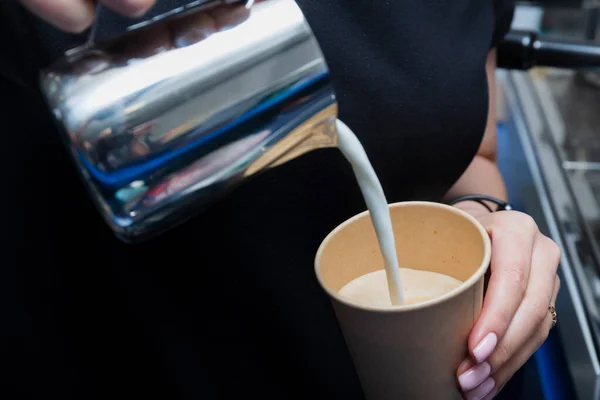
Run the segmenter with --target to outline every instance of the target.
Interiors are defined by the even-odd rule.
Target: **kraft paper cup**
[[[382,307],[352,303],[338,295],[338,291],[350,281],[367,273],[383,269],[383,261],[369,213],[364,212],[344,222],[328,235],[321,245],[316,256],[315,267],[318,281],[330,297],[365,394],[368,400],[426,400],[461,399],[455,371],[467,354],[467,338],[481,310],[483,297],[484,276],[490,262],[491,248],[490,240],[485,230],[473,217],[453,207],[430,202],[405,202],[389,205],[400,267],[442,273],[463,281],[462,285],[440,297],[425,302],[401,306]]]

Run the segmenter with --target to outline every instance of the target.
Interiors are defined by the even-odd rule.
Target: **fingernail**
[[[477,362],[480,363],[487,359],[491,354],[494,350],[497,344],[497,338],[496,334],[492,332],[486,335],[474,349],[473,354]]]
[[[466,370],[473,366],[474,362],[473,362],[471,357],[469,357],[461,362],[457,369],[458,372],[462,371],[466,372]]]
[[[176,47],[181,48],[189,46],[197,43],[207,38],[216,32],[216,30],[208,28],[199,28],[197,29],[190,30],[180,35],[176,35],[175,43]]]
[[[489,394],[485,396],[482,400],[492,400],[498,393],[497,389],[495,387]]]
[[[459,383],[463,391],[468,391],[474,389],[490,376],[491,368],[490,363],[485,362],[476,365],[465,372],[458,377]]]
[[[471,391],[466,394],[466,400],[481,400],[491,393],[495,386],[495,381],[491,378],[486,379],[483,383]]]
[[[128,15],[132,17],[140,17],[144,14],[154,5],[155,1],[153,0],[103,0],[104,4],[113,9],[117,11]]]
[[[229,7],[225,7],[217,8],[210,10],[211,15],[212,15],[216,22],[217,29],[220,31],[228,30],[238,25],[247,20],[250,14],[250,10],[243,6],[231,6]]]

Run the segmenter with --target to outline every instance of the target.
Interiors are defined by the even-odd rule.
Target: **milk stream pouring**
[[[336,125],[338,133],[338,144],[339,148],[351,165],[370,214],[384,260],[384,266],[392,305],[400,305],[404,303],[404,299],[392,224],[387,201],[383,189],[362,145],[350,128],[342,122],[338,120]]]
[[[143,240],[181,223],[251,175],[283,163],[314,149],[337,146],[337,105],[327,66],[319,46],[299,7],[293,0],[227,1],[198,1],[131,27],[127,33],[109,42],[75,51],[58,60],[41,73],[41,87],[83,180],[97,207],[118,237],[129,242]],[[183,25],[205,35],[195,36],[179,31]],[[216,21],[217,29],[207,29],[206,21]],[[164,32],[176,38],[167,44]],[[144,38],[145,47],[140,48],[140,38]],[[97,21],[97,30],[102,29],[102,21]],[[218,21],[227,21],[221,30]]]
[[[402,303],[402,296],[392,230],[384,194],[360,144],[347,126],[337,120],[337,105],[327,66],[319,46],[299,7],[293,0],[237,1],[233,0],[209,1],[200,0],[129,27],[128,33],[101,45],[94,45],[91,40],[70,51],[41,73],[41,88],[62,132],[65,142],[98,209],[118,237],[128,242],[147,239],[184,221],[251,175],[281,164],[312,150],[338,145],[352,165],[368,207],[371,211],[385,261],[393,303]],[[95,21],[93,32],[100,30],[103,21]]]

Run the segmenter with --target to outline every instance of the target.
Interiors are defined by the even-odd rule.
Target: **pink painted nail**
[[[457,371],[459,371],[465,368],[472,363],[472,358],[470,357],[461,362],[461,364],[457,367]]]
[[[491,378],[486,379],[483,383],[471,391],[466,393],[466,400],[480,400],[484,399],[487,395],[491,393],[495,386],[495,382],[493,378],[489,377]]]
[[[476,365],[465,372],[458,377],[458,380],[462,390],[464,391],[468,391],[473,389],[479,385],[490,376],[491,368],[490,363],[484,362]]]
[[[494,388],[489,394],[482,399],[483,400],[490,400],[494,399],[494,398],[498,393],[496,388]]]
[[[473,354],[477,362],[480,363],[487,359],[491,355],[495,348],[497,344],[497,338],[496,334],[492,332],[486,335],[474,349]]]

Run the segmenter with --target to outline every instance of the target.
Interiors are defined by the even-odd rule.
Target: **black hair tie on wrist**
[[[513,207],[508,203],[504,201],[491,196],[483,195],[465,195],[452,200],[449,204],[453,206],[460,202],[467,201],[471,201],[476,202],[483,206],[491,212],[502,211],[506,211],[513,210]],[[492,208],[484,202],[490,202],[496,204],[497,206],[496,210],[492,210]]]

